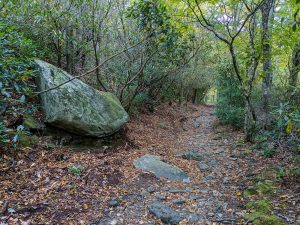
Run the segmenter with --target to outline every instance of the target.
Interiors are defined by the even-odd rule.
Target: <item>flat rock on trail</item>
[[[244,200],[241,194],[246,187],[251,184],[249,174],[255,176],[260,174],[264,166],[273,164],[275,160],[261,158],[252,153],[248,154],[249,146],[243,142],[243,134],[228,127],[219,125],[213,113],[214,108],[209,106],[197,106],[191,105],[181,108],[174,106],[161,105],[153,114],[140,114],[128,124],[126,144],[117,148],[114,152],[108,154],[83,152],[75,152],[67,148],[57,148],[50,150],[42,149],[37,152],[28,150],[23,152],[26,157],[30,156],[31,160],[24,160],[16,166],[14,170],[1,175],[1,184],[0,197],[9,203],[9,207],[15,211],[0,218],[0,221],[15,223],[26,222],[34,224],[137,224],[159,224],[163,222],[186,224],[241,224],[245,223],[243,216],[245,209],[243,208]],[[164,163],[176,166],[190,177],[187,182],[158,178],[152,173],[134,167],[133,162],[147,154],[158,156]],[[285,202],[288,207],[281,212],[285,219],[285,223],[294,224],[297,210],[293,198]],[[189,157],[181,157],[183,152],[190,152],[197,153],[197,158]],[[75,175],[70,168],[80,165],[81,170]],[[293,194],[290,187],[282,187],[285,194]],[[66,158],[56,158],[62,153]]]
[[[142,157],[135,160],[133,164],[134,164],[136,168],[144,170],[144,171],[153,173],[157,178],[165,178],[171,180],[183,181],[188,180],[188,176],[181,170],[177,167],[161,161],[159,157],[147,154]]]

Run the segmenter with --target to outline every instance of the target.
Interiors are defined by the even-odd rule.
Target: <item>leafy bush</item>
[[[275,186],[274,186],[272,181],[266,180],[262,180],[264,181],[259,181],[255,184],[253,186],[249,186],[244,192],[244,196],[248,196],[259,195],[259,196],[270,195],[274,194],[276,190]]]
[[[4,19],[0,19],[0,88],[1,92],[0,93],[1,103],[0,108],[4,117],[4,122],[1,123],[0,128],[0,139],[1,145],[7,144],[10,137],[5,132],[6,128],[5,127],[6,116],[8,115],[12,118],[18,118],[31,108],[27,101],[28,98],[32,97],[33,90],[34,86],[32,81],[34,72],[31,59],[36,55],[35,47],[31,41],[18,32],[17,28]],[[20,135],[16,134],[11,142],[17,144],[20,139]],[[13,123],[14,124],[7,124],[16,127],[18,124]],[[17,129],[16,131],[11,133],[18,133]]]
[[[6,146],[5,145],[8,141],[9,143],[8,135],[6,134],[5,127],[3,123],[4,122],[0,122],[0,147]]]
[[[149,102],[150,100],[151,102],[151,100],[147,94],[148,93],[142,92],[138,94],[134,99],[132,103],[134,106],[139,107],[143,106]]]
[[[35,56],[36,56],[34,46],[32,42],[17,31],[15,27],[6,23],[5,21],[0,21],[0,71],[1,75],[0,82],[1,94],[7,99],[14,99],[14,95],[20,96],[19,101],[24,103],[25,99],[25,95],[31,94],[31,85],[30,81],[33,75],[33,71],[32,64],[30,59]]]
[[[250,198],[254,196],[258,200],[253,201],[253,200],[245,204],[246,208],[250,210],[250,212],[245,214],[245,219],[250,223],[258,225],[264,225],[271,224],[269,225],[275,224],[279,224],[277,225],[283,224],[281,220],[275,215],[272,214],[273,206],[271,202],[266,198],[269,196],[271,196],[276,192],[276,188],[271,181],[265,180],[266,181],[261,181],[247,188],[244,192],[244,196],[248,198]]]
[[[275,150],[270,148],[266,148],[265,150],[264,148],[263,155],[264,156],[267,158],[272,158],[274,156],[275,152]]]
[[[299,106],[295,105],[288,101],[284,102],[286,103],[280,103],[280,105],[276,107],[274,107],[273,114],[274,118],[276,118],[276,121],[274,125],[274,137],[278,139],[282,139],[283,138],[288,139],[291,144],[292,145],[300,151],[300,113]]]
[[[78,166],[73,166],[69,168],[69,172],[75,175],[80,176],[83,170],[83,167],[80,165],[76,165]]]
[[[231,125],[238,128],[242,128],[244,120],[244,101],[243,97],[242,92],[239,88],[238,82],[233,76],[229,75],[223,75],[226,74],[230,74],[230,71],[222,71],[218,79],[217,87],[218,93],[218,97],[216,107],[216,114],[222,123]],[[227,76],[226,80],[223,76]]]

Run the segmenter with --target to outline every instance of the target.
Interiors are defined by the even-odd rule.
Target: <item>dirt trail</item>
[[[0,218],[0,222],[15,224],[26,222],[34,224],[160,224],[160,219],[149,213],[148,206],[154,202],[159,202],[170,207],[184,217],[180,224],[244,224],[243,216],[247,211],[243,206],[247,199],[243,198],[242,191],[253,183],[254,178],[266,179],[270,178],[269,171],[264,169],[270,165],[278,163],[278,158],[270,159],[263,158],[249,150],[250,146],[244,143],[242,133],[235,131],[228,127],[218,125],[212,107],[190,105],[185,108],[172,107],[164,105],[159,107],[154,114],[140,114],[128,124],[126,143],[112,153],[106,154],[82,152],[76,152],[64,147],[47,150],[40,147],[24,150],[20,155],[20,161],[14,169],[0,175],[1,183],[0,198],[9,202],[9,208],[15,211]],[[187,173],[190,178],[189,182],[170,181],[165,179],[158,179],[152,174],[134,168],[133,161],[145,154],[150,154],[158,156],[165,162],[175,165]],[[283,195],[292,196],[285,201],[286,207],[276,211],[283,219],[285,223],[295,224],[298,200],[295,191],[299,193],[299,187],[281,186],[277,193],[277,197]],[[203,160],[199,161],[183,159],[178,154],[191,149],[203,156]],[[80,165],[82,169],[76,174],[69,169],[76,165]],[[286,156],[279,162],[282,166],[288,163]]]
[[[191,223],[207,223],[215,221],[222,222],[238,222],[241,216],[241,214],[238,209],[240,202],[237,194],[243,184],[243,179],[249,170],[244,170],[245,166],[244,160],[238,157],[242,150],[237,142],[242,138],[240,133],[231,134],[226,132],[228,128],[221,128],[215,129],[216,121],[212,107],[192,108],[193,113],[181,118],[181,128],[177,126],[177,132],[170,138],[166,138],[172,140],[162,144],[171,146],[166,147],[149,149],[149,153],[155,155],[162,156],[163,160],[181,168],[191,177],[191,183],[178,182],[163,180],[158,180],[150,174],[140,174],[131,182],[126,183],[123,187],[131,191],[130,199],[126,201],[129,206],[116,208],[111,211],[109,216],[99,221],[100,224],[107,222],[112,219],[114,221],[119,221],[123,223],[147,222],[148,216],[147,205],[152,202],[159,200],[176,210],[190,215],[182,222]],[[177,154],[187,150],[191,150],[200,153],[204,158],[201,162],[179,158]]]

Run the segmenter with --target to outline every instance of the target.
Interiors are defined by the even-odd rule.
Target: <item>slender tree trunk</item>
[[[66,30],[66,50],[65,48],[66,56],[66,68],[67,72],[72,73],[70,74],[74,73],[75,68],[74,61],[74,55],[75,57],[74,50],[74,45],[72,40],[73,36],[73,29],[69,27],[67,27]]]
[[[195,88],[193,93],[193,97],[192,100],[193,104],[196,104],[197,98],[198,90],[199,89]]]
[[[251,108],[248,101],[245,101],[245,112],[244,127],[245,137],[246,141],[247,141],[251,142],[253,139],[253,130],[254,132],[253,127],[254,129],[253,119],[251,113]]]
[[[60,41],[58,41],[57,50],[57,64],[60,69],[62,66],[62,49],[61,51]]]
[[[298,77],[300,70],[300,43],[296,44],[293,50],[292,59],[292,63],[291,67],[290,72],[289,84],[294,87],[296,87],[298,82]]]
[[[257,124],[257,119],[255,109],[252,103],[251,99],[253,87],[253,82],[256,75],[257,68],[258,64],[258,60],[256,56],[255,40],[257,24],[256,15],[255,13],[251,19],[250,18],[249,24],[250,22],[249,31],[249,38],[250,36],[249,44],[251,48],[251,63],[249,67],[247,68],[247,72],[248,80],[246,93],[244,97],[245,97],[245,114],[244,127],[245,137],[246,141],[253,141],[253,136],[254,138]]]
[[[295,104],[299,104],[300,102],[299,98],[299,94],[298,94],[294,91],[298,84],[299,79],[300,67],[300,42],[296,44],[293,50],[292,58],[291,61],[291,65],[292,63],[290,70],[289,85],[290,85],[288,89],[289,91],[290,97],[294,105]]]
[[[270,123],[270,114],[269,116],[270,106],[269,108],[271,94],[272,78],[273,74],[272,69],[272,65],[271,32],[271,20],[273,16],[274,4],[274,0],[265,0],[265,1],[261,9],[262,17],[262,49],[263,63],[263,67],[262,96],[262,124],[263,128],[267,129],[269,127]]]
[[[184,99],[184,95],[183,84],[181,80],[180,89],[179,104],[181,107]]]
[[[97,77],[99,77],[99,75],[100,71],[98,67],[99,65],[99,60],[97,47],[97,43],[95,39],[93,39],[93,45],[94,55],[95,63],[95,67],[97,67],[95,71]]]

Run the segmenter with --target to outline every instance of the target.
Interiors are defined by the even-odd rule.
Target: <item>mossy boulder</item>
[[[77,78],[72,81],[52,90],[40,94],[42,107],[45,114],[45,122],[54,126],[79,135],[86,136],[101,137],[111,135],[117,131],[128,121],[129,117],[116,96],[111,93],[98,91]],[[66,72],[52,65],[40,60],[35,60],[39,71],[36,80],[37,87],[39,92],[55,87],[72,78],[72,76]]]

